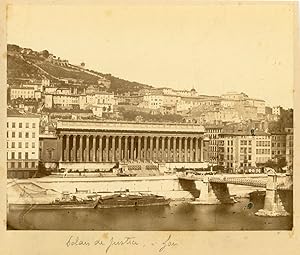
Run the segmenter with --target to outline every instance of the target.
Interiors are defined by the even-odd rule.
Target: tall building
[[[243,169],[250,167],[256,167],[260,163],[265,163],[271,159],[271,135],[267,133],[263,132],[256,132],[252,133],[250,132],[240,131],[238,132],[224,132],[219,134],[219,163],[231,172],[236,172],[243,171]]]
[[[223,126],[219,125],[214,125],[210,126],[205,126],[206,135],[207,133],[209,138],[208,158],[208,159],[210,163],[213,163],[218,164],[219,162],[219,156],[218,158],[219,153],[219,149],[218,145],[219,139],[219,135],[222,131],[223,130]]]
[[[287,166],[292,166],[293,162],[293,128],[285,128],[286,136],[286,158]]]
[[[286,133],[284,132],[272,132],[271,135],[271,144],[272,156],[272,160],[278,163],[279,160],[282,159],[286,160]]]
[[[38,169],[39,157],[39,116],[31,114],[22,114],[15,110],[8,110],[7,115],[7,174],[8,178],[27,178],[31,177],[35,174]]]
[[[291,166],[293,162],[293,128],[286,128],[285,127],[284,132],[273,132],[272,135],[272,160],[278,163],[279,159],[284,159],[286,162],[287,166]]]

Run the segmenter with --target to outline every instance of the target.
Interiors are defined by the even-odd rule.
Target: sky
[[[9,5],[7,16],[7,42],[39,51],[45,49],[54,54],[68,60],[73,64],[84,62],[88,68],[129,80],[143,83],[158,87],[166,86],[176,89],[196,89],[200,94],[217,95],[231,91],[244,92],[254,98],[265,99],[268,106],[281,105],[286,108],[293,107],[294,59],[294,6],[288,3],[242,4],[210,4],[192,5],[113,5]]]

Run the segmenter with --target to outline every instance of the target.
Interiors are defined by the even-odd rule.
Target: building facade
[[[251,134],[250,132],[232,132],[228,133],[223,133],[219,134],[219,155],[220,165],[227,169],[231,172],[240,172],[250,167],[256,167],[260,163],[265,163],[271,159],[271,135],[267,133],[263,132],[255,132],[255,134]]]
[[[287,166],[292,166],[293,164],[293,150],[294,152],[293,145],[294,147],[293,138],[293,128],[285,128],[286,136],[286,158]]]
[[[30,114],[21,114],[16,111],[9,110],[7,114],[7,174],[8,178],[27,178],[31,177],[35,174],[38,169],[39,159],[39,116]]]
[[[223,126],[219,126],[215,125],[213,126],[206,126],[205,128],[207,136],[208,134],[209,139],[208,158],[209,162],[211,163],[218,164],[219,162],[219,145],[218,147],[219,141],[219,135],[222,131],[223,130]]]
[[[174,124],[158,123],[113,122],[85,121],[58,121],[57,126],[57,134],[59,139],[60,155],[60,165],[68,166],[68,163],[74,167],[80,167],[89,163],[96,165],[99,163],[112,163],[133,161],[140,162],[203,162],[204,149],[204,127],[199,125]]]
[[[26,99],[34,99],[35,97],[35,92],[34,88],[26,87],[12,87],[10,90],[10,98],[11,100],[19,98]]]

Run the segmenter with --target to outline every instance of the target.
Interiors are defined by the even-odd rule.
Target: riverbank
[[[184,202],[173,202],[168,206],[160,206],[129,208],[94,209],[72,210],[58,210],[54,211],[36,210],[29,211],[25,215],[15,212],[11,213],[8,218],[9,223],[11,228],[20,229],[43,230],[94,230],[117,231],[211,231],[225,231],[229,230],[233,231],[246,230],[292,230],[292,216],[271,218],[269,217],[259,217],[255,216],[255,212],[262,208],[263,204],[258,201],[251,201],[251,207],[249,204],[249,199],[243,198],[238,200],[238,203],[227,205],[223,204],[219,205],[194,205]]]

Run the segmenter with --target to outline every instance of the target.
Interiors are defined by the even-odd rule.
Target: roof
[[[11,87],[11,90],[15,89],[28,90],[34,90],[34,88],[30,87]]]
[[[219,134],[224,135],[239,136],[250,136],[252,135],[251,132],[244,131],[240,131],[226,132],[226,131]],[[260,131],[255,131],[254,134],[254,136],[270,136],[271,134],[266,132]]]
[[[32,118],[38,118],[41,117],[37,114],[27,113],[22,113],[15,109],[7,109],[7,117],[17,117]]]

